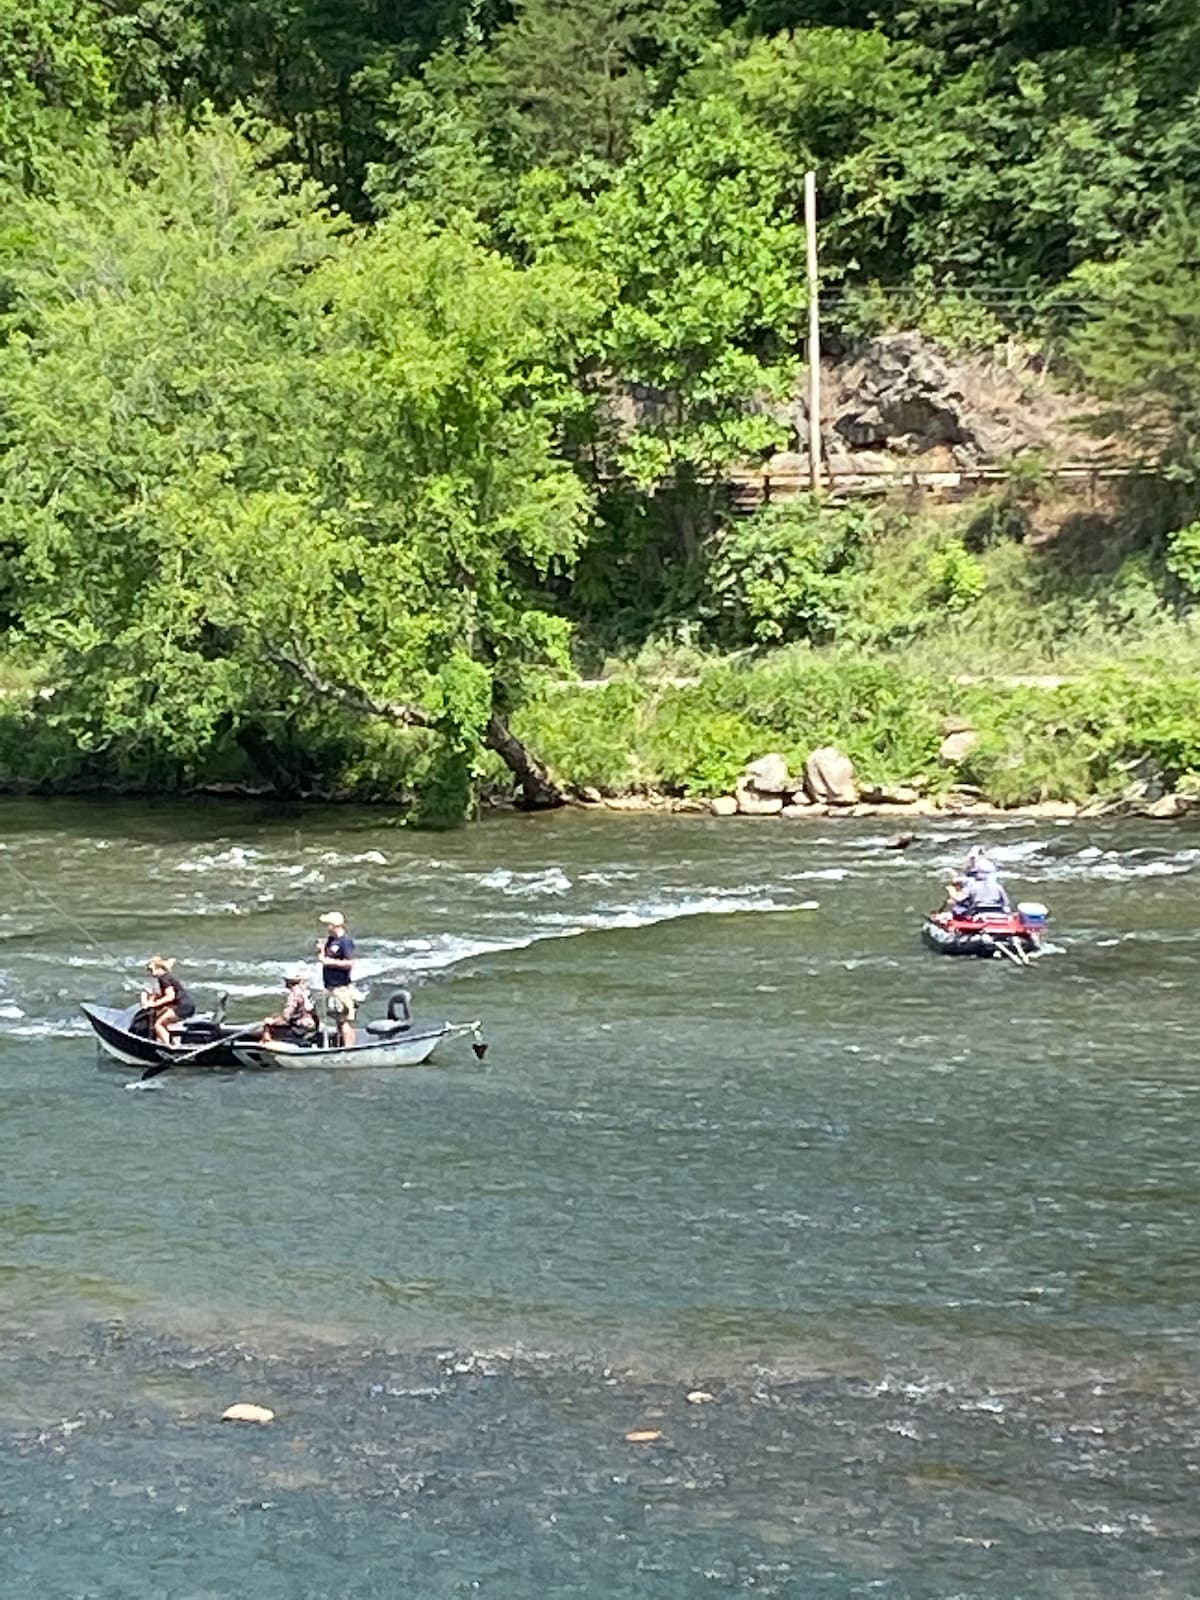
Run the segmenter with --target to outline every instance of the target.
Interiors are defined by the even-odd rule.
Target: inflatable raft
[[[922,939],[931,950],[944,955],[1026,960],[1038,954],[1048,919],[1047,908],[1039,903],[1028,902],[1020,904],[1010,913],[987,913],[972,917],[956,917],[947,912],[931,914],[922,926]]]

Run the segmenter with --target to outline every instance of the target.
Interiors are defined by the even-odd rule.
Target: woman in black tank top
[[[184,1021],[195,1013],[195,1003],[184,985],[172,973],[173,961],[161,956],[153,956],[146,966],[157,983],[157,992],[146,993],[144,1003],[152,1011],[154,1037],[160,1044],[171,1043],[170,1029],[174,1024]]]

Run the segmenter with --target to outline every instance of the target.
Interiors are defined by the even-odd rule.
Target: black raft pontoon
[[[1041,942],[1048,918],[1047,908],[1037,902],[1020,903],[1013,912],[985,913],[972,917],[956,917],[947,912],[929,915],[922,926],[922,938],[929,948],[940,954],[988,959],[1010,957],[1019,961],[1027,960],[1041,953]]]

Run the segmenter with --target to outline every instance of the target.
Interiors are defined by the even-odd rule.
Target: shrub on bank
[[[1127,668],[1099,669],[1053,689],[993,686],[971,691],[966,700],[981,731],[981,740],[963,764],[963,777],[978,784],[997,805],[1013,805],[1051,798],[1085,801],[1094,797],[1109,798],[1123,794],[1136,770],[1153,776],[1169,789],[1200,768],[1200,678],[1162,678]]]
[[[797,771],[812,748],[833,743],[850,755],[863,782],[902,783],[917,780],[932,791],[956,781],[975,783],[994,804],[1013,805],[1053,798],[1080,801],[1123,793],[1135,768],[1151,771],[1169,787],[1200,768],[1200,678],[1163,679],[1136,667],[1101,669],[1054,687],[1033,687],[1001,678],[965,684],[912,669],[894,657],[856,657],[798,649],[782,651],[754,663],[728,662],[709,667],[693,685],[659,686],[624,679],[593,689],[560,689],[522,711],[516,726],[568,786],[592,785],[616,793],[650,789],[700,797],[729,793],[746,762],[769,749],[782,752]],[[938,755],[949,714],[958,716],[979,730],[978,744],[956,769],[942,764]]]
[[[593,687],[552,685],[514,717],[514,728],[568,786],[622,793],[657,790],[700,798],[729,792],[749,759],[778,749],[797,772],[813,748],[834,743],[850,756],[863,783],[921,783],[932,791],[956,781],[975,783],[994,804],[1112,798],[1143,777],[1173,788],[1200,773],[1200,672],[1176,676],[1144,663],[1096,669],[1049,688],[998,677],[967,683],[923,670],[898,656],[852,656],[797,647],[750,662],[730,658],[707,667],[695,681],[671,684],[623,677]],[[438,781],[431,742],[421,734],[370,721],[339,721],[334,729],[314,712],[215,743],[197,769],[163,768],[150,748],[85,753],[66,737],[38,698],[11,696],[0,704],[0,780],[56,792],[109,787],[155,793],[208,784],[269,785],[277,794],[322,793],[387,802],[413,795],[436,800]],[[978,742],[956,769],[942,764],[938,755],[949,714],[978,729]],[[510,780],[497,759],[490,756],[484,780],[503,792]]]

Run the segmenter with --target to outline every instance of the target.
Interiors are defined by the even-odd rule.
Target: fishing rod
[[[39,885],[22,874],[9,858],[8,852],[3,852],[3,862],[15,879],[36,896],[69,925],[82,934],[86,943],[104,957],[113,968],[125,973],[128,969],[126,963],[116,956],[113,950],[96,939],[79,917],[59,904]]]

